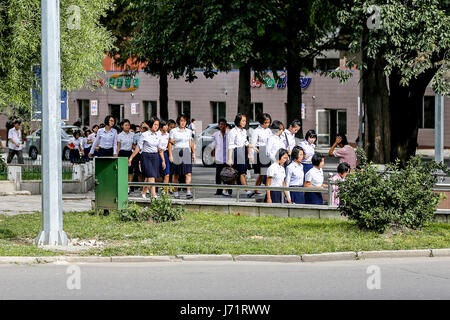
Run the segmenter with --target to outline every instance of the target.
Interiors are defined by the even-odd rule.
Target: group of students
[[[213,151],[216,162],[216,183],[220,185],[220,173],[226,165],[231,166],[238,172],[240,185],[247,185],[246,176],[249,163],[253,164],[254,172],[258,175],[255,185],[259,187],[264,181],[266,186],[275,187],[293,187],[326,188],[327,186],[324,182],[323,169],[325,158],[322,154],[315,152],[317,136],[314,130],[310,130],[305,134],[305,139],[297,144],[295,138],[296,133],[300,130],[301,124],[298,120],[292,121],[286,129],[282,122],[278,120],[272,121],[270,114],[264,113],[258,120],[260,124],[253,132],[250,139],[247,139],[246,122],[246,116],[242,114],[237,114],[234,121],[235,127],[230,130],[226,130],[227,120],[219,119],[219,131],[213,135]],[[356,153],[349,144],[344,134],[339,134],[329,153],[330,156],[336,156],[341,160],[337,169],[338,173],[334,176],[333,180],[344,179],[349,172],[356,167]],[[284,191],[285,202],[300,204],[323,204],[322,192],[310,192]],[[267,191],[265,201],[269,203],[282,203],[283,191]],[[216,195],[230,196],[230,191],[218,189]],[[338,203],[336,187],[333,187],[333,204]],[[247,197],[251,197],[259,192],[248,190]],[[335,150],[337,145],[341,149]]]
[[[115,126],[115,119],[111,114],[106,117],[102,126],[95,125],[91,130],[85,130],[83,139],[80,132],[75,132],[67,145],[71,150],[71,158],[79,158],[80,154],[88,160],[94,157],[128,157],[128,181],[132,182],[135,175],[142,181],[152,183],[161,178],[164,183],[172,182],[176,184],[181,176],[187,184],[191,184],[192,172],[192,164],[195,159],[195,152],[193,140],[193,132],[187,127],[188,119],[183,113],[175,120],[164,121],[154,117],[142,122],[140,126],[130,124],[129,120],[125,119],[119,124],[119,128]],[[145,198],[150,189],[145,186],[142,190],[142,197]],[[151,187],[151,197],[157,198],[155,187]],[[192,198],[191,189],[187,188],[186,198]],[[175,188],[174,197],[179,198],[179,191]]]

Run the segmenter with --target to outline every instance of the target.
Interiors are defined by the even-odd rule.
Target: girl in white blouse
[[[313,168],[308,171],[305,176],[305,188],[327,188],[327,185],[323,183],[324,179],[323,172],[322,167],[323,169],[325,159],[323,155],[319,153],[315,153],[312,158]],[[322,193],[318,192],[306,192],[305,197],[305,202],[308,204],[317,204],[322,205],[323,203]]]
[[[317,136],[314,130],[308,130],[305,136],[305,140],[301,141],[299,145],[304,151],[304,157],[302,161],[303,166],[305,175],[313,166],[312,162],[312,158],[315,152],[315,147],[316,147],[315,143],[317,139]]]
[[[67,146],[70,150],[70,159],[72,163],[79,163],[80,161],[80,152],[84,157],[84,151],[82,148],[82,143],[81,134],[78,130],[73,133],[73,137],[71,138],[70,139],[67,145]]]
[[[286,175],[284,166],[285,162],[289,159],[288,151],[285,149],[280,149],[278,153],[278,161],[273,163],[268,169],[267,174],[266,186],[279,187],[286,187],[285,179]],[[267,190],[265,202],[270,203],[282,203],[282,191],[277,191]],[[283,191],[288,203],[292,203],[291,202],[289,195],[287,191]]]
[[[287,167],[286,172],[286,187],[304,187],[304,175],[303,166],[301,163],[304,154],[303,150],[298,146],[293,148],[291,155],[292,161]],[[293,203],[300,204],[304,204],[305,200],[304,193],[299,191],[290,191],[290,198]]]
[[[178,126],[170,131],[168,148],[169,160],[173,169],[173,174],[172,183],[178,183],[179,176],[185,176],[186,180],[186,184],[191,184],[192,180],[192,165],[195,160],[195,154],[194,145],[192,137],[192,131],[186,127],[187,123],[187,118],[184,114],[180,114],[176,121]],[[186,198],[188,199],[192,198],[191,188],[187,188]],[[174,197],[179,198],[178,188],[175,188]]]
[[[278,160],[278,156],[277,154],[280,149],[285,149],[285,144],[283,139],[282,136],[283,133],[285,128],[282,122],[278,120],[274,120],[271,127],[273,133],[268,139],[266,145],[266,153],[272,162],[277,162]]]

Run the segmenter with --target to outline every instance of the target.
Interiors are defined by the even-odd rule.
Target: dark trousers
[[[7,163],[11,163],[11,162],[15,155],[17,155],[19,165],[20,164],[24,164],[23,156],[22,151],[23,150],[17,150],[9,149],[7,160]]]
[[[228,165],[226,164],[220,164],[216,163],[216,174],[215,181],[217,185],[223,184],[222,183],[220,178],[220,174],[223,169],[224,168]],[[222,190],[224,189],[217,189],[216,194],[222,194]],[[232,194],[232,190],[229,190],[229,194]]]

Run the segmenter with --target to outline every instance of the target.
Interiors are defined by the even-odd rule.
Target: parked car
[[[211,154],[213,138],[213,134],[219,130],[218,123],[213,123],[208,125],[206,129],[200,134],[197,142],[197,146],[201,148],[202,152],[202,161],[204,166],[213,166],[214,164],[213,158]],[[259,122],[250,122],[248,130],[248,138],[250,138],[254,129],[258,127]],[[232,129],[235,125],[234,122],[228,122]]]
[[[27,137],[25,148],[25,152],[28,152],[29,157],[34,160],[36,160],[39,153],[41,153],[41,130],[40,128]],[[70,150],[67,146],[68,142],[73,135],[73,132],[77,130],[82,130],[78,127],[74,126],[61,126],[61,141],[62,159],[69,161],[70,159]]]

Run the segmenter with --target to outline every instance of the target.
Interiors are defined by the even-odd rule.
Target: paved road
[[[136,263],[116,263],[68,265],[0,265],[0,299],[176,299],[222,299],[226,300],[235,299],[372,299],[450,299],[450,258],[409,258],[405,259],[374,259],[370,260],[314,263],[293,263],[208,262]],[[380,289],[369,290],[367,286],[368,279],[375,275],[366,273],[370,266],[380,267]],[[79,266],[80,290],[76,289],[75,275]],[[67,282],[75,289],[69,290],[67,286]],[[69,266],[71,271],[67,273]],[[373,284],[377,282],[368,281]]]

